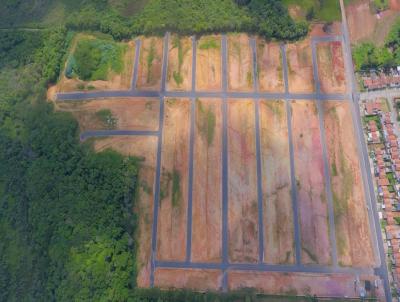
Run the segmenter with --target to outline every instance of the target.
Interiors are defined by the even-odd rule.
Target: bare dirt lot
[[[56,102],[56,109],[62,111],[71,112],[78,121],[81,132],[89,130],[147,130],[154,131],[158,130],[159,124],[159,114],[160,104],[158,99],[154,98],[110,98],[108,99],[97,99],[86,101],[78,101]]]
[[[257,41],[257,53],[258,83],[259,91],[264,92],[284,92],[284,86],[282,66],[282,57],[279,43],[268,43],[260,37]]]
[[[229,198],[228,215],[229,239],[229,253],[230,261],[235,262],[257,262],[259,246],[258,237],[258,212],[257,189],[256,160],[255,129],[255,111],[254,102],[250,100],[242,100],[240,101],[228,100],[228,161],[229,165],[228,194]]]
[[[163,289],[180,288],[184,288],[201,291],[216,291],[221,289],[222,285],[222,272],[219,270],[212,270],[190,269],[166,269],[158,268],[155,272],[155,286]]]
[[[344,93],[346,90],[345,73],[344,60],[342,50],[342,44],[339,40],[334,42],[328,42],[318,43],[317,47],[317,51],[318,73],[321,87],[321,92],[328,93]]]
[[[62,72],[59,82],[57,84],[57,92],[69,92],[87,90],[93,91],[98,90],[130,90],[133,73],[133,69],[135,53],[135,42],[131,41],[127,43],[120,43],[128,46],[123,58],[123,69],[121,73],[109,72],[106,82],[102,80],[92,81],[84,81],[78,78],[72,78],[70,79],[65,76],[65,70],[67,66],[67,62],[65,62],[64,69]],[[95,37],[87,34],[77,34],[73,40],[71,48],[69,52],[72,54],[75,52],[76,46],[79,40],[86,39],[95,39]]]
[[[165,103],[164,123],[162,149],[160,192],[159,214],[158,218],[157,259],[162,260],[184,260],[186,255],[186,231],[188,198],[188,166],[189,156],[190,104],[188,100],[176,99],[167,99]]]
[[[203,36],[197,41],[197,45],[196,78],[196,90],[211,91],[220,90],[222,89],[221,76],[222,69],[221,60],[221,36]]]
[[[310,93],[315,91],[314,82],[313,72],[312,57],[311,42],[308,37],[306,40],[291,44],[287,45],[288,74],[289,86],[289,91],[293,93]]]
[[[255,288],[260,291],[272,294],[295,295],[306,295],[311,296],[316,295],[320,297],[350,297],[359,298],[358,292],[354,290],[354,281],[357,276],[349,274],[324,274],[302,273],[292,273],[260,272],[230,271],[228,274],[228,286],[229,290],[245,288]],[[373,282],[379,279],[372,275],[359,276],[360,281],[368,280]],[[378,297],[383,298],[382,285],[375,293]]]
[[[336,237],[339,261],[341,265],[350,266],[358,266],[367,267],[375,264],[374,255],[371,244],[371,237],[361,175],[360,174],[360,165],[355,140],[351,114],[348,103],[338,102],[324,103],[324,118],[327,146],[331,177],[334,206]]]
[[[268,263],[277,264],[286,264],[294,262],[293,213],[292,207],[291,190],[290,165],[288,133],[285,103],[282,101],[261,101],[260,106],[261,150],[263,190],[263,209],[264,231],[264,261]]]
[[[122,136],[120,137],[108,137],[94,140],[94,147],[96,151],[101,151],[109,148],[128,156],[134,156],[142,159],[139,177],[139,190],[135,212],[138,213],[138,229],[136,237],[139,242],[137,256],[137,268],[138,270],[137,283],[139,287],[146,287],[150,286],[150,267],[151,241],[153,217],[154,185],[155,175],[156,159],[157,137],[129,136]]]
[[[186,91],[191,90],[192,82],[192,58],[193,54],[192,47],[192,41],[190,37],[179,37],[175,35],[171,35],[168,52],[168,62],[167,85],[167,89],[173,91]]]
[[[193,184],[193,197],[192,246],[192,261],[205,262],[221,262],[222,205],[222,129],[221,100],[196,100],[196,120],[194,149]]]
[[[162,61],[163,59],[163,38],[148,37],[150,38],[142,38],[141,40],[140,59],[139,57],[138,76],[136,86],[140,91],[140,89],[147,90],[160,90],[161,86]]]
[[[247,34],[230,34],[227,39],[228,45],[228,86],[229,90],[236,91],[253,91],[253,72],[252,63],[253,61],[249,38]]]
[[[327,205],[327,200],[325,192],[325,187],[321,139],[320,132],[318,115],[315,102],[309,101],[293,101],[291,105],[292,107],[292,125],[297,195],[300,222],[302,251],[301,255],[303,264],[331,264],[331,248],[329,240]]]
[[[380,46],[384,44],[385,39],[396,19],[400,14],[400,12],[395,10],[398,8],[398,1],[396,0],[391,2],[392,9],[380,13],[379,17],[374,13],[370,7],[370,1],[358,0],[360,1],[354,1],[350,4],[346,6],[346,14],[348,22],[351,42],[354,43],[369,41]]]

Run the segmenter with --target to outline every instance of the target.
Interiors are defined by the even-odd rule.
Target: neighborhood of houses
[[[362,82],[364,88],[369,91],[374,90],[390,88],[396,88],[400,87],[400,65],[396,69],[392,69],[387,72],[379,71],[372,70],[367,73],[361,73],[360,78]]]
[[[384,238],[391,281],[394,290],[398,293],[400,292],[400,154],[399,141],[396,132],[397,123],[393,118],[386,99],[375,99],[375,100],[362,102],[361,105],[370,156],[371,166],[375,180],[377,195],[378,207],[382,230]]]

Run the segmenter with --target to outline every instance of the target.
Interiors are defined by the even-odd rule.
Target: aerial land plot
[[[349,297],[359,298],[358,291],[354,291],[354,281],[357,277],[362,285],[367,280],[374,284],[375,279],[381,282],[379,278],[373,275],[360,275],[358,276],[350,274],[297,273],[291,272],[287,273],[271,272],[237,271],[228,271],[228,290],[236,290],[246,288],[254,288],[258,291],[270,294],[283,295],[319,296],[320,297]],[[373,288],[373,292],[368,292],[367,297],[376,296],[380,298],[384,298],[383,285],[377,289]],[[331,301],[327,298],[322,301]],[[332,301],[339,301],[338,299],[332,299]],[[309,301],[309,297],[308,299],[303,301]]]
[[[321,87],[321,92],[328,93],[344,93],[346,90],[345,73],[344,60],[342,50],[342,43],[339,41],[335,41],[333,42],[323,42],[317,44],[317,51],[318,73]]]
[[[298,102],[292,101],[292,132],[294,152],[295,168],[297,192],[297,199],[299,210],[300,226],[301,248],[302,246],[301,258],[303,264],[331,264],[331,248],[329,240],[329,234],[326,191],[325,186],[321,139],[317,107],[314,101],[302,101]]]
[[[306,39],[306,40],[287,45],[287,55],[289,90],[292,93],[310,93],[315,91],[314,83],[311,46],[310,39]]]
[[[229,167],[228,188],[228,200],[229,256],[231,262],[252,263],[258,261],[259,242],[258,237],[258,211],[257,188],[256,161],[255,128],[255,111],[254,102],[250,100],[229,100],[228,105],[228,163]]]
[[[168,65],[167,82],[167,86],[168,90],[177,91],[186,91],[191,90],[192,82],[192,39],[189,37],[180,37],[176,35],[172,35],[170,39],[169,47],[168,52]]]
[[[228,86],[229,90],[238,91],[253,91],[253,71],[252,64],[253,64],[251,47],[248,35],[244,34],[230,34],[227,39],[228,43]]]
[[[158,99],[154,98],[111,98],[107,99],[102,99],[82,101],[57,102],[56,105],[57,110],[71,112],[78,121],[81,133],[88,130],[145,130],[154,131],[158,130],[159,124],[159,114],[160,104]]]
[[[188,100],[178,99],[166,99],[165,104],[164,123],[162,149],[160,189],[157,241],[157,260],[184,260],[186,253],[186,231],[188,198],[188,171],[189,152],[190,112],[190,104]]]
[[[222,89],[221,76],[222,71],[221,58],[221,36],[203,36],[197,41],[196,70],[196,90],[211,91],[220,90]]]
[[[257,65],[258,83],[259,91],[264,92],[284,93],[284,85],[282,63],[282,57],[279,43],[268,43],[263,39],[259,38],[257,41]]]
[[[156,163],[157,137],[131,136],[119,136],[117,137],[108,137],[95,139],[93,143],[96,151],[108,149],[112,149],[126,156],[134,156],[141,159],[139,178],[138,194],[136,198],[135,211],[137,213],[138,227],[135,241],[139,242],[137,254],[137,283],[139,287],[150,287],[150,265],[152,226],[153,222],[154,192],[155,169]]]
[[[261,152],[262,174],[263,208],[264,234],[264,260],[266,263],[279,264],[285,264],[294,263],[293,209],[292,208],[289,145],[287,122],[285,103],[282,101],[260,101]]]
[[[194,155],[193,201],[192,242],[192,260],[199,262],[221,262],[221,256],[222,207],[222,129],[221,106],[222,102],[218,100],[205,100],[196,100]]]
[[[106,36],[96,37],[92,35],[84,34],[77,34],[74,38],[68,57],[56,88],[57,92],[87,91],[100,90],[128,90],[131,86],[135,52],[135,44],[133,41],[127,42],[116,42]]]
[[[347,102],[324,102],[324,119],[331,178],[334,207],[336,238],[338,253],[338,259],[340,264],[346,266],[373,266],[375,262],[372,246],[368,215],[366,205],[360,168],[359,158],[352,123],[351,111]]]
[[[222,270],[200,269],[178,269],[160,268],[155,269],[155,284],[158,288],[165,289],[182,288],[200,291],[216,291],[221,289],[222,285]]]
[[[152,38],[142,38],[141,43],[140,56],[139,61],[138,72],[138,76],[136,86],[138,89],[147,90],[160,90],[161,86],[161,81],[163,53],[163,38],[150,37]]]

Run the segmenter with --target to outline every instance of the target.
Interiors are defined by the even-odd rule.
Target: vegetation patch
[[[179,36],[175,36],[172,41],[172,44],[173,48],[177,48],[178,54],[178,69],[173,71],[173,77],[175,82],[178,86],[178,87],[183,83],[183,79],[182,74],[181,72],[184,59],[184,58],[190,50],[190,47],[183,48],[182,42]]]
[[[339,21],[341,20],[341,14],[339,1],[323,0],[282,0],[283,4],[290,10],[299,10],[299,13],[294,16],[295,18],[300,20],[315,21],[322,21],[326,22]]]
[[[180,184],[181,178],[179,171],[175,170],[174,170],[172,174],[172,206],[175,207],[179,207],[182,197],[181,186]]]
[[[155,44],[156,42],[153,38],[150,43],[150,47],[148,50],[147,56],[146,58],[147,76],[147,83],[150,83],[152,80],[152,75],[153,77],[152,70],[153,62],[156,57],[156,51]]]
[[[198,121],[198,126],[200,134],[205,138],[209,146],[212,145],[214,138],[215,134],[216,118],[214,111],[210,108],[204,108],[201,102],[197,99],[196,101],[198,105],[198,108],[200,117]]]
[[[83,39],[77,42],[76,48],[73,54],[69,56],[66,66],[65,75],[68,78],[78,78],[85,81],[107,80],[110,72],[122,73],[124,67],[123,64],[123,57],[127,49],[127,45],[117,43],[111,40],[93,39]]]
[[[115,129],[117,125],[118,119],[112,114],[111,110],[107,109],[103,109],[98,111],[95,113],[96,116],[107,129]]]

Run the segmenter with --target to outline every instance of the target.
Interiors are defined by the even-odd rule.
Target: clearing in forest
[[[180,37],[177,35],[172,35],[169,41],[168,56],[167,89],[171,91],[186,91],[191,90],[192,82],[192,58],[193,54],[192,47],[192,39],[189,37]]]

